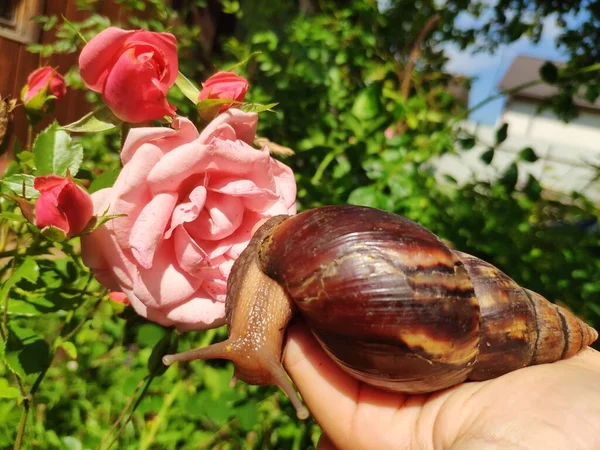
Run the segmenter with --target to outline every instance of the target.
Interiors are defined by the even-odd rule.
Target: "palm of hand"
[[[325,431],[318,448],[361,449],[417,449],[464,450],[492,448],[497,449],[600,449],[600,353],[588,348],[574,357],[560,362],[525,368],[492,380],[481,382],[469,382],[444,391],[427,395],[392,394],[378,390],[358,382],[341,371],[323,352],[307,330],[302,327],[293,327],[290,331],[290,338],[284,354],[284,364],[316,420]]]

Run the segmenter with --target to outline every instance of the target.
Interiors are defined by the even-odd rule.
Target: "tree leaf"
[[[518,166],[514,161],[507,169],[500,180],[501,183],[509,193],[513,192],[516,186],[518,179]]]
[[[65,176],[69,170],[70,176],[75,176],[80,166],[83,159],[83,147],[78,143],[73,143],[69,134],[65,131],[55,122],[39,134],[35,140],[33,150],[36,167],[36,175],[40,175],[55,174],[61,176]]]
[[[60,343],[60,346],[72,360],[77,358],[77,350],[76,345],[69,341],[65,341]]]
[[[481,161],[485,163],[487,165],[491,164],[495,154],[495,152],[494,148],[490,148],[483,153],[482,153],[480,157]]]
[[[503,123],[500,127],[496,132],[496,145],[498,145],[502,143],[507,139],[508,133],[508,123]]]
[[[526,147],[521,150],[518,155],[520,160],[533,163],[533,162],[537,162],[538,158],[534,150],[530,147]]]
[[[360,120],[369,120],[375,118],[381,111],[382,107],[380,99],[381,97],[381,92],[377,85],[371,85],[365,89],[361,90],[356,97],[352,109],[352,114]]]
[[[257,402],[252,400],[240,407],[236,408],[236,416],[242,429],[247,432],[251,430],[258,422]]]
[[[46,367],[48,363],[50,355],[50,348],[47,342],[38,335],[32,330],[12,325],[9,328],[9,335],[6,347],[6,354],[5,359],[8,366],[12,371],[22,378],[24,378],[28,375],[41,373]]]
[[[557,82],[559,77],[558,67],[550,61],[546,61],[541,67],[539,72],[541,77],[545,82],[549,84],[553,84]]]
[[[19,389],[17,387],[13,387],[9,385],[8,381],[4,378],[0,378],[0,398],[20,398],[21,396]]]
[[[79,133],[93,133],[111,130],[119,127],[123,122],[115,116],[108,108],[103,108],[96,111],[91,112],[80,119],[70,124],[63,126],[62,129],[70,132]]]
[[[200,92],[196,86],[187,78],[180,72],[179,72],[175,83],[184,95],[188,99],[193,103],[197,105]]]
[[[378,201],[378,197],[374,186],[364,186],[354,189],[350,194],[348,199],[348,203],[355,205],[374,207],[377,207]]]
[[[113,186],[119,174],[119,170],[114,170],[116,171],[111,171],[105,172],[100,175],[94,179],[89,188],[87,193],[93,193],[99,190]]]

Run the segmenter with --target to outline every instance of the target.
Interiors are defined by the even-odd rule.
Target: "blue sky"
[[[497,86],[514,58],[519,55],[524,55],[557,61],[565,61],[565,55],[557,48],[556,40],[561,30],[556,25],[554,16],[545,20],[542,38],[538,44],[532,44],[529,40],[522,38],[510,45],[501,46],[492,54],[482,53],[473,54],[467,51],[460,51],[457,46],[449,45],[444,46],[450,59],[446,67],[449,72],[465,75],[474,78],[470,95],[470,102],[471,106],[498,92]],[[504,99],[499,99],[472,113],[471,120],[487,124],[496,124],[504,104]],[[471,26],[474,22],[470,16],[466,16],[459,21],[459,26]]]

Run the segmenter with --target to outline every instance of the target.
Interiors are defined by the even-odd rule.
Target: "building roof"
[[[499,88],[503,91],[512,89],[524,83],[535,80],[540,78],[540,70],[547,60],[520,55],[515,58],[499,84]],[[519,90],[518,92],[511,94],[512,97],[536,100],[543,100],[558,94],[558,87],[546,83],[542,83]],[[580,97],[573,97],[574,104],[583,108],[600,110],[600,97],[593,103],[592,103]],[[557,67],[561,68],[565,64],[552,61]]]

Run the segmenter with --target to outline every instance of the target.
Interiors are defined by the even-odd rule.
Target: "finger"
[[[359,382],[341,370],[321,348],[305,326],[298,324],[289,329],[289,339],[284,355],[284,365],[298,388],[314,417],[327,434],[329,439],[340,448],[388,448],[386,440],[395,438],[404,441],[410,433],[410,424],[413,423],[422,402],[423,396],[409,396],[382,391]],[[360,441],[366,436],[371,436],[366,443]],[[406,410],[401,417],[397,414],[400,409]],[[409,405],[412,400],[417,400],[419,404]],[[390,433],[389,426],[393,426],[394,433]]]
[[[288,331],[289,338],[284,353],[284,365],[314,417],[323,429],[327,430],[329,435],[340,436],[348,436],[353,415],[356,409],[356,400],[359,387],[359,383],[341,370],[324,352],[306,328],[298,324],[291,327]]]

